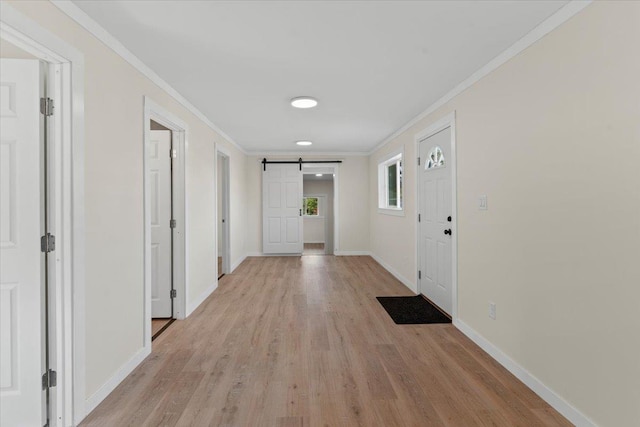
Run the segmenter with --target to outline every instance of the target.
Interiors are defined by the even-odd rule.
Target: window
[[[401,214],[403,209],[403,165],[402,161],[403,153],[401,152],[379,163],[378,171],[379,185],[379,209],[383,210],[382,213]]]
[[[442,167],[445,165],[445,161],[444,156],[442,149],[438,146],[433,146],[428,155],[427,162],[425,162],[425,169],[430,169]]]
[[[303,197],[303,207],[302,211],[304,216],[319,216],[319,208],[318,197]]]

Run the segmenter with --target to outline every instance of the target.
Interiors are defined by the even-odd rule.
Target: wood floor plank
[[[370,257],[303,256],[248,258],[233,272],[222,277],[218,288],[188,319],[175,322],[154,341],[152,354],[103,401],[83,422],[82,426],[263,426],[267,427],[330,426],[560,426],[571,425],[564,418],[451,325],[396,325],[376,300],[375,296],[412,295],[410,291]]]

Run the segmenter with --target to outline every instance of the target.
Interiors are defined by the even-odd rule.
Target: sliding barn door
[[[298,164],[267,164],[263,174],[263,253],[272,254],[298,254],[303,252],[303,223],[302,219],[303,175]]]

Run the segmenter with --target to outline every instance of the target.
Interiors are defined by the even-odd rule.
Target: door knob
[[[452,233],[451,229],[446,229],[448,230],[444,230],[444,234],[449,235],[453,234]]]

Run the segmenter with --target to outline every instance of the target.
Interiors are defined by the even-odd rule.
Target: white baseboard
[[[187,312],[185,317],[187,317],[193,313],[215,290],[218,286],[217,280],[213,284],[206,288],[198,298],[194,301],[188,303]]]
[[[497,347],[486,339],[465,323],[458,319],[454,319],[452,324],[464,334],[527,386],[572,423],[579,427],[595,427],[598,425],[566,401],[560,396],[524,368],[514,361]]]
[[[142,348],[128,361],[99,389],[90,397],[85,400],[85,409],[84,413],[85,417],[89,414],[126,378],[151,352],[151,346]]]
[[[397,279],[413,292],[417,294],[417,285],[408,280],[388,264],[375,254],[371,253],[370,256],[377,262]]]
[[[246,254],[242,256],[237,260],[230,266],[230,273],[233,273],[238,266],[245,260],[248,255]]]
[[[324,239],[323,241],[304,241],[304,244],[323,244],[325,243]]]
[[[334,255],[337,256],[371,256],[371,252],[369,251],[335,251]]]

